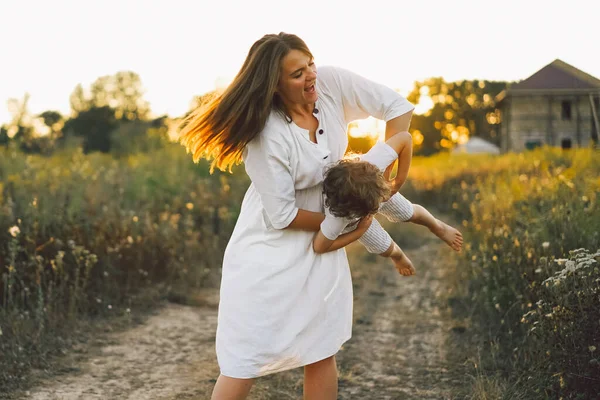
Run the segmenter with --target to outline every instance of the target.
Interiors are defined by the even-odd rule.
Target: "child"
[[[326,171],[323,186],[325,197],[326,217],[313,241],[314,251],[321,254],[347,245],[347,235],[339,236],[346,231],[352,231],[359,223],[363,227],[370,222],[371,224],[359,240],[370,252],[392,259],[398,271],[405,276],[414,275],[415,271],[412,263],[376,220],[371,217],[378,212],[393,222],[412,222],[426,227],[456,251],[460,251],[462,246],[462,233],[432,216],[426,209],[419,205],[414,205],[398,193],[393,193],[403,184],[407,174],[412,151],[410,133],[402,132],[393,136],[384,143],[380,141],[368,152],[359,158],[341,160]],[[391,187],[384,175],[384,171],[393,165],[397,158],[400,162],[399,172]]]

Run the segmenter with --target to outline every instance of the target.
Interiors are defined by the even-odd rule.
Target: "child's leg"
[[[405,197],[398,193],[396,193],[387,201],[380,205],[379,213],[385,216],[392,222],[410,222],[427,227],[430,231],[443,240],[456,251],[460,251],[462,244],[462,234],[454,228],[449,226],[431,215],[426,209],[419,205],[414,205],[408,201]]]
[[[447,243],[450,247],[456,251],[461,251],[463,240],[462,234],[458,230],[435,218],[430,212],[420,205],[413,205],[414,212],[412,217],[407,221],[427,227],[431,232]]]
[[[380,255],[380,256],[392,259],[398,272],[405,276],[414,275],[415,271],[411,261],[402,251],[396,243],[391,238],[387,232],[383,228],[376,219],[373,219],[371,225],[359,240],[359,241],[370,253]]]
[[[410,276],[416,274],[415,269],[411,261],[396,243],[392,241],[392,243],[388,249],[385,253],[380,254],[381,256],[391,258],[394,263],[395,267],[400,274],[404,276]]]
[[[387,231],[385,231],[378,221],[374,217],[371,224],[367,230],[358,240],[366,249],[369,253],[381,255],[386,252],[389,248],[393,241],[391,237]]]

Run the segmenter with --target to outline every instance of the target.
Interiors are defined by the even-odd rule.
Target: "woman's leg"
[[[245,400],[254,382],[254,379],[242,379],[227,377],[223,375],[219,375],[212,394],[211,400]]]
[[[312,364],[306,365],[304,368],[304,400],[336,400],[338,392],[338,377],[335,356],[330,357]]]

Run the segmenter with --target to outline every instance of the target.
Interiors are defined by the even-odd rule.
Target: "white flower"
[[[543,242],[542,245],[543,248],[545,249],[549,247],[550,245],[550,243],[548,242]]]
[[[11,235],[11,236],[16,237],[20,234],[20,230],[18,226],[14,225],[16,226],[10,227],[8,231]]]

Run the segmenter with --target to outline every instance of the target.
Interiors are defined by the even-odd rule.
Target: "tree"
[[[78,84],[73,91],[70,96],[70,102],[72,114],[76,116],[79,112],[85,111],[89,109],[93,106],[91,101],[87,99],[85,95],[84,90],[81,84]]]
[[[83,137],[83,149],[85,153],[96,151],[109,152],[111,148],[111,133],[117,125],[117,121],[115,115],[115,110],[107,106],[95,107],[79,112],[77,116],[68,120],[65,124],[63,130],[68,135],[73,135]]]
[[[478,136],[494,142],[499,142],[497,127],[499,122],[498,113],[494,100],[497,94],[506,88],[508,82],[499,82],[480,80],[469,80],[453,82],[447,82],[441,77],[427,79],[422,82],[415,82],[413,89],[407,97],[409,101],[417,104],[422,96],[430,96],[434,107],[423,115],[414,115],[411,124],[411,133],[417,131],[424,136],[420,152],[425,155],[444,149],[451,149],[455,144],[466,142],[470,136]]]
[[[0,146],[6,146],[9,142],[10,139],[8,135],[8,129],[3,125],[1,126],[0,127]]]
[[[113,75],[102,76],[95,80],[87,91],[81,85],[77,85],[71,94],[70,101],[73,116],[66,122],[63,130],[64,134],[77,136],[83,138],[83,146],[84,152],[99,151],[106,152],[110,151],[112,138],[111,133],[121,122],[136,121],[147,121],[150,113],[149,103],[143,99],[143,88],[139,75],[131,71],[120,71]],[[132,132],[136,130],[128,129],[124,131]]]
[[[33,136],[32,119],[27,107],[30,95],[26,92],[22,100],[12,98],[8,100],[8,107],[9,111],[12,115],[12,120],[7,126],[7,136],[18,141],[29,141]]]
[[[118,120],[144,120],[148,118],[150,111],[149,103],[143,97],[143,88],[141,80],[137,73],[130,71],[120,71],[113,75],[108,75],[100,77],[93,82],[87,94],[81,85],[76,86],[70,97],[71,108],[74,116],[81,112],[96,108],[110,107],[115,110],[114,117]]]
[[[49,130],[50,139],[55,140],[60,136],[61,130],[64,124],[64,119],[62,115],[58,112],[49,110],[42,113],[38,115],[38,118],[41,118],[45,126],[47,126]]]

